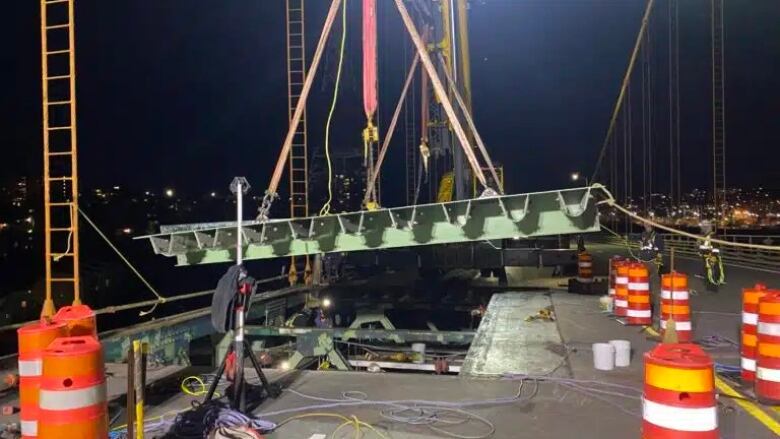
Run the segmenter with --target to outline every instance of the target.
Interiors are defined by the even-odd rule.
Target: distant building
[[[21,208],[26,206],[29,200],[29,194],[28,181],[27,177],[21,177],[13,186],[10,191],[11,203],[13,207],[17,208]]]
[[[363,198],[366,190],[366,170],[364,166],[362,153],[357,151],[331,153],[332,171],[333,199],[331,203],[331,212],[335,213],[355,211],[361,210]],[[327,186],[328,176],[325,156],[316,155],[313,160],[310,177],[310,214],[317,214],[322,206],[326,201],[328,196]]]

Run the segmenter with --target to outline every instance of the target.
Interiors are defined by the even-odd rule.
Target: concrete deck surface
[[[493,438],[545,439],[549,438],[620,439],[640,437],[641,405],[639,398],[604,394],[588,395],[552,382],[542,383],[535,392],[532,382],[525,382],[520,399],[510,404],[474,407],[468,410],[490,421],[495,427]],[[566,361],[550,375],[607,382],[641,389],[643,377],[642,354],[658,343],[651,334],[637,327],[624,327],[598,310],[598,297],[573,295],[559,290],[565,279],[535,279],[536,285],[544,285],[551,289],[540,303],[552,303],[557,316],[556,326]],[[268,370],[271,380],[286,378],[290,389],[320,398],[342,399],[345,391],[363,391],[369,399],[386,400],[412,399],[444,401],[484,400],[512,396],[518,391],[520,381],[408,373],[383,373],[316,371],[297,372],[293,375],[276,370]],[[727,266],[727,284],[717,293],[707,292],[699,279],[692,277],[695,338],[717,335],[738,341],[741,288],[760,281],[772,286],[780,286],[780,276]],[[771,431],[772,425],[780,425],[780,408],[752,405],[767,417],[763,422],[745,409],[745,401],[721,396],[719,402],[721,437],[728,439],[766,439],[780,437]],[[382,406],[353,406],[302,411],[266,417],[269,421],[280,422],[294,414],[327,411],[358,418],[373,425],[388,437],[416,439],[450,437],[422,425],[413,426],[389,421],[381,415]],[[631,341],[634,352],[631,366],[607,372],[593,370],[591,343],[622,339]],[[285,424],[267,438],[316,439],[330,436],[342,421],[328,418],[306,417]],[[196,398],[179,393],[151,397],[147,413],[154,416],[186,408]],[[266,401],[255,413],[260,416],[281,410],[300,408],[322,403],[285,391],[279,399]],[[607,256],[623,251],[617,246],[591,245],[597,273],[605,273]],[[478,436],[489,431],[486,425],[472,421],[443,427],[461,436]],[[735,365],[740,362],[737,347],[725,347],[710,351],[716,362]],[[114,365],[109,380],[109,392],[121,398],[125,378],[122,365]],[[677,270],[692,274],[698,270],[699,261],[677,258]],[[162,379],[180,371],[166,369],[150,373],[150,379]],[[343,428],[337,438],[354,438],[352,429]],[[728,383],[748,397],[750,389],[740,389],[737,383]],[[509,280],[522,284],[510,271]],[[14,421],[15,417],[2,417],[0,422]],[[366,438],[377,437],[370,433],[365,433]],[[3,402],[14,402],[7,397]]]

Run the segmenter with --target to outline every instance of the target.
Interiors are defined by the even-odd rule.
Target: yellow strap
[[[646,383],[658,388],[672,391],[683,392],[708,392],[713,390],[713,373],[712,369],[687,369],[675,368],[657,365],[652,363],[647,363],[645,369],[645,379]]]
[[[144,401],[141,395],[136,394],[135,413],[136,426],[135,427],[135,439],[144,439]],[[137,358],[142,355],[145,347],[140,340],[133,340],[132,345],[134,354]],[[139,371],[135,371],[136,375],[135,379],[138,380],[141,374]],[[134,389],[128,389],[128,392],[135,391]],[[143,367],[142,361],[135,364],[141,363]]]

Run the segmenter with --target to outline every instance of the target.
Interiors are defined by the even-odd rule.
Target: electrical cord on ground
[[[712,334],[714,335],[709,335],[696,341],[699,345],[706,349],[728,348],[731,347],[739,347],[739,343],[727,337],[722,336],[717,334]]]
[[[180,390],[187,395],[197,397],[205,395],[208,393],[208,386],[216,379],[216,375],[210,374],[211,375],[189,376],[184,378],[180,385]],[[219,398],[221,394],[215,393],[214,397]]]
[[[495,433],[496,429],[495,425],[489,420],[477,414],[464,410],[456,408],[428,407],[424,406],[398,408],[380,411],[380,416],[392,422],[417,426],[424,426],[442,435],[459,439],[482,439],[490,437]],[[482,434],[474,435],[465,435],[454,432],[437,425],[440,424],[450,427],[455,426],[460,426],[469,423],[472,419],[486,426],[488,431]]]
[[[374,405],[387,406],[391,408],[380,412],[380,416],[392,421],[412,425],[424,425],[433,431],[446,436],[463,439],[481,439],[491,436],[495,431],[495,427],[488,419],[464,410],[467,407],[503,404],[528,401],[535,396],[538,391],[538,382],[530,395],[521,397],[524,381],[518,386],[518,392],[512,397],[478,401],[464,401],[458,402],[413,400],[389,401],[374,401],[362,398],[366,395],[362,392],[342,392],[342,399],[335,399],[319,397],[305,394],[291,389],[286,391],[308,399],[331,403],[314,406],[309,408],[325,406],[332,407]],[[489,431],[478,435],[465,435],[448,430],[444,428],[468,423],[472,420],[485,425]],[[275,413],[265,413],[264,416],[273,416]],[[454,414],[461,416],[455,419]]]
[[[322,207],[319,213],[320,216],[329,215],[333,198],[333,174],[332,163],[330,155],[330,127],[337,103],[345,50],[345,46],[347,27],[347,0],[345,0],[342,6],[342,30],[339,53],[339,57],[335,82],[333,97],[326,123],[325,130],[324,150],[326,158],[328,174],[327,185],[328,197],[325,203]]]
[[[365,392],[355,391],[343,391],[340,399],[327,398],[310,395],[291,389],[286,391],[298,396],[320,402],[329,402],[330,404],[320,405],[311,407],[330,406],[341,407],[346,402],[349,406],[378,405],[385,405],[391,408],[379,412],[380,416],[390,421],[412,425],[423,425],[440,434],[460,439],[481,439],[489,437],[495,432],[495,427],[489,420],[463,409],[468,406],[502,404],[529,400],[538,392],[538,384],[530,396],[520,397],[525,383],[521,382],[516,395],[511,398],[503,398],[481,401],[452,402],[415,400],[405,401],[382,401],[368,400]],[[477,435],[464,435],[447,430],[441,427],[465,424],[473,420],[487,426],[489,432]],[[264,416],[273,416],[274,413],[264,413]],[[461,417],[453,419],[453,414],[457,414]],[[284,420],[280,425],[285,424]]]
[[[574,350],[571,350],[559,365],[542,375],[514,374],[505,374],[502,378],[515,380],[519,379],[521,383],[527,380],[532,380],[538,383],[549,382],[557,384],[563,387],[583,394],[591,398],[596,399],[613,406],[625,413],[633,416],[640,417],[639,413],[626,409],[623,404],[619,404],[607,398],[607,396],[626,398],[638,401],[641,399],[642,390],[629,386],[601,381],[593,380],[582,380],[570,378],[551,376],[552,374]]]
[[[183,439],[198,439],[207,437],[210,432],[219,428],[226,428],[247,427],[262,433],[274,430],[278,424],[257,418],[248,416],[238,411],[232,409],[222,402],[212,400],[204,404],[193,403],[193,409],[177,414],[169,432],[172,437]]]
[[[321,412],[310,413],[292,416],[282,421],[277,425],[276,429],[294,420],[309,418],[334,418],[344,421],[331,433],[331,439],[335,438],[339,431],[344,427],[351,426],[354,428],[356,438],[361,437],[361,428],[364,427],[376,434],[376,435],[382,439],[389,439],[389,436],[385,435],[372,425],[359,419],[356,415],[352,415],[348,417],[339,413]]]
[[[615,407],[627,414],[639,417],[639,413],[626,409],[623,404],[615,402],[609,398],[629,399],[638,402],[641,398],[642,390],[630,386],[594,380],[582,380],[551,376],[552,369],[548,374],[540,375],[508,374],[502,378],[521,381],[515,396],[483,400],[458,401],[394,400],[377,401],[368,399],[363,392],[352,393],[343,391],[341,398],[328,398],[310,395],[289,388],[285,391],[317,402],[318,404],[263,413],[264,417],[269,418],[281,415],[308,411],[350,407],[384,406],[389,407],[380,412],[386,419],[412,425],[431,425],[444,431],[433,430],[440,434],[454,433],[444,428],[460,425],[471,420],[482,423],[492,430],[490,421],[483,422],[472,413],[465,417],[454,419],[448,415],[454,413],[453,409],[463,410],[476,407],[527,402],[537,394],[542,383],[554,383]],[[529,395],[523,396],[523,389],[526,382],[534,382],[534,388]],[[455,433],[449,437],[481,438],[486,436],[465,436]]]

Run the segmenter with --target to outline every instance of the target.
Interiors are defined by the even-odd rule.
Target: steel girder
[[[300,337],[311,337],[318,338],[325,333],[326,337],[347,340],[364,340],[369,339],[387,341],[393,341],[397,343],[410,343],[414,342],[470,344],[475,335],[475,331],[440,331],[395,329],[391,330],[336,328],[296,328],[261,326],[250,325],[245,327],[246,335],[266,337],[275,336]]]
[[[323,253],[368,250],[487,240],[596,232],[600,230],[596,205],[590,188],[574,188],[553,191],[501,196],[495,196],[458,201],[345,213],[296,219],[276,219],[263,222],[247,221],[243,223],[244,258],[250,260]],[[178,265],[191,265],[234,261],[236,250],[236,222],[222,222],[165,226],[161,226],[161,233],[136,238],[149,240],[156,254],[177,258]]]

